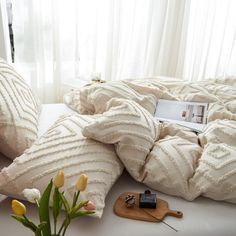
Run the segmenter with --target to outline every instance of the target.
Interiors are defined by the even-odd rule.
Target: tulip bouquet
[[[70,204],[64,195],[64,193],[59,190],[64,184],[64,179],[65,179],[63,171],[59,171],[54,179],[52,179],[43,193],[42,197],[39,190],[34,188],[32,189],[24,189],[23,194],[27,200],[33,203],[36,203],[38,208],[40,224],[36,224],[27,218],[26,213],[26,208],[24,204],[16,200],[12,200],[12,207],[14,214],[12,217],[34,232],[35,236],[64,236],[69,225],[72,219],[79,217],[84,215],[93,214],[95,209],[95,205],[90,201],[82,201],[78,203],[79,194],[86,189],[88,177],[85,174],[81,175],[76,183],[76,190],[74,193],[72,204]],[[60,227],[61,228],[57,228],[58,218],[61,212],[63,206],[65,210],[65,218]],[[50,213],[52,213],[53,223],[53,227],[54,229],[52,233],[50,219]],[[52,210],[49,209],[49,203],[51,194],[52,192]]]

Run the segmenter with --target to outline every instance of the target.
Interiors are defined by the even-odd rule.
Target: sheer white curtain
[[[118,0],[15,0],[13,4],[16,64],[28,80],[43,102],[53,102],[58,101],[62,84],[74,80],[88,80],[95,74],[101,74],[101,78],[107,80],[116,80],[129,77],[136,77],[160,75],[181,77],[191,80],[196,80],[202,78],[236,73],[235,60],[236,62],[235,36],[236,12],[234,0]]]
[[[186,42],[187,42],[183,69],[178,75],[190,80],[199,80],[204,78],[233,75],[236,75],[236,0],[192,0],[190,5],[189,14],[189,24]]]

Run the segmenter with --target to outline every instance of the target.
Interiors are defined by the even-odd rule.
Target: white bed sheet
[[[162,223],[152,223],[126,219],[116,216],[113,212],[113,205],[117,197],[123,192],[128,191],[142,192],[146,189],[145,185],[135,182],[125,171],[109,193],[106,200],[106,205],[103,216],[101,220],[88,217],[82,217],[73,221],[68,230],[68,236],[75,236],[79,235],[84,236],[90,236],[94,235],[99,236],[128,236],[132,235],[139,236],[155,236],[159,235],[164,236],[172,236],[176,235],[187,236],[223,236],[235,236],[236,230],[235,217],[236,219],[236,206],[232,204],[222,202],[218,202],[202,197],[192,202],[188,202],[185,200],[160,193],[158,193],[158,197],[167,200],[171,209],[183,211],[184,216],[181,220],[170,216],[166,217],[165,221],[180,231],[177,233]],[[11,200],[9,198],[0,203],[1,214],[0,229],[0,236],[12,235],[16,235],[15,232],[17,232],[17,236],[32,236],[31,232],[26,229],[16,222],[10,219],[10,208]],[[26,202],[28,213],[37,223],[37,211],[35,206]]]
[[[38,135],[39,137],[46,132],[49,127],[53,125],[56,120],[62,115],[68,113],[73,113],[74,111],[64,104],[43,104],[42,106],[42,110],[40,115],[39,122],[38,131]]]
[[[236,226],[235,222],[236,216],[236,205],[222,202],[218,202],[202,197],[192,202],[188,202],[182,199],[159,193],[157,196],[168,201],[171,209],[183,211],[184,216],[181,220],[173,217],[167,217],[165,221],[179,230],[178,234],[182,236],[200,236],[198,235],[207,236],[236,236]],[[127,191],[142,192],[146,189],[145,185],[135,182],[125,171],[120,178],[110,191],[107,197],[103,216],[101,220],[88,217],[77,219],[72,223],[68,230],[68,235],[73,236],[81,235],[82,236],[91,236],[89,235],[104,236],[108,235],[117,236],[126,236],[130,235],[141,236],[147,236],[166,235],[171,236],[177,234],[175,232],[162,223],[152,223],[126,219],[116,216],[113,212],[113,205],[117,197],[123,192]],[[16,222],[11,219],[10,214],[11,199],[7,198],[0,203],[0,213],[1,217],[0,224],[0,236],[14,235],[21,236],[32,236],[31,232],[26,229]],[[39,135],[41,135],[62,115],[69,112],[74,112],[63,104],[47,104],[43,106],[39,124]],[[37,222],[37,210],[34,205],[26,202],[28,214]],[[0,168],[9,165],[11,161],[6,158],[0,158]]]

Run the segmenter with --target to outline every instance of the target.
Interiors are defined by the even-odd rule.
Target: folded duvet
[[[179,196],[188,200],[192,200],[201,195],[217,200],[222,200],[236,203],[236,78],[214,79],[193,83],[171,78],[157,77],[153,78],[133,79],[87,87],[71,92],[65,96],[65,102],[73,109],[86,114],[91,114],[94,118],[81,130],[84,136],[106,144],[113,144],[118,156],[128,171],[137,181],[142,182],[152,188],[172,195]],[[209,102],[208,123],[203,133],[197,135],[189,130],[175,124],[167,123],[160,123],[153,118],[156,102],[160,99],[168,99],[186,101]]]

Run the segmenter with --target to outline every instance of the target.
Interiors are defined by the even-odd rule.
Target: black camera
[[[155,209],[157,206],[157,199],[156,194],[151,193],[151,191],[149,190],[145,190],[145,192],[140,194],[139,203],[139,208],[151,208]]]

